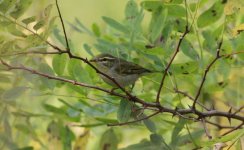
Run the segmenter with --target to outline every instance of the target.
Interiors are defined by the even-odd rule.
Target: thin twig
[[[58,3],[58,0],[56,0],[56,5],[58,12],[62,27],[65,39],[67,51],[68,51],[68,55],[70,52],[70,48],[67,35],[65,28],[64,23],[60,10]]]
[[[205,119],[201,119],[202,125],[203,123],[204,130],[206,134],[206,136],[209,138],[207,139],[212,139],[212,137],[209,132],[207,128]]]
[[[236,130],[241,128],[244,124],[244,120],[241,124],[232,129],[228,131],[221,135],[224,136]]]
[[[216,56],[206,68],[204,72],[204,74],[201,82],[199,87],[197,91],[197,93],[194,99],[194,101],[192,107],[194,110],[196,109],[195,106],[198,99],[201,93],[201,91],[206,80],[207,75],[210,69],[215,63],[220,57],[221,59],[220,53],[220,49],[222,45],[222,38],[220,42],[218,45],[217,52],[216,51]]]
[[[188,98],[193,101],[194,101],[194,98],[185,92],[181,91],[177,89],[175,89],[175,92],[180,94]],[[203,108],[208,111],[210,111],[210,109],[209,109],[201,103],[197,101],[198,106],[199,105]]]
[[[164,71],[163,77],[162,77],[160,85],[157,93],[156,102],[158,104],[160,104],[160,95],[165,79],[168,71],[171,65],[179,51],[180,47],[181,44],[184,38],[187,34],[188,33],[189,33],[188,27],[186,25],[185,31],[181,37],[180,38],[175,51],[169,62],[166,67]]]
[[[224,129],[231,129],[236,127],[234,126],[224,126],[217,123],[212,122],[207,120],[205,120],[205,122],[211,125],[216,126],[219,130]],[[241,129],[241,128],[240,127],[240,129]]]
[[[108,124],[108,126],[120,126],[127,125],[133,123],[139,122],[150,118],[158,114],[159,113],[161,112],[159,111],[156,112],[150,115],[140,119],[127,122],[122,123]]]

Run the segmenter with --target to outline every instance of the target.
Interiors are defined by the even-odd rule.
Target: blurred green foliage
[[[233,147],[241,149],[241,138],[244,134],[243,129],[239,130],[234,133],[218,138],[222,131],[212,126],[208,127],[214,139],[209,141],[205,135],[202,124],[165,114],[159,114],[149,119],[124,126],[108,127],[107,124],[121,123],[138,119],[150,114],[149,110],[143,111],[143,107],[114,96],[95,90],[45,78],[20,70],[8,70],[0,64],[0,149],[22,150],[43,149],[85,150],[100,149],[112,150],[116,149],[127,150],[184,149],[202,148],[207,149],[212,148],[214,144],[224,142],[230,143],[237,142]],[[161,96],[160,102],[165,106],[171,107],[188,108],[192,101],[174,92],[175,86],[191,95],[195,94],[198,88],[205,68],[215,56],[218,43],[223,35],[224,40],[221,54],[239,53],[244,50],[243,39],[243,1],[208,0],[190,1],[185,5],[183,0],[161,0],[155,1],[143,0],[137,1],[133,0],[121,1],[116,5],[110,5],[98,0],[85,3],[80,10],[74,10],[80,14],[73,14],[70,10],[77,5],[75,1],[69,3],[70,7],[66,6],[67,2],[60,0],[61,10],[66,28],[72,53],[85,58],[90,58],[99,53],[109,53],[113,55],[141,65],[152,70],[163,71],[175,50],[180,37],[184,31],[187,24],[192,29],[184,39],[178,55],[169,70],[170,74],[166,79]],[[0,58],[15,66],[23,65],[49,75],[61,77],[88,84],[110,89],[111,87],[103,82],[92,68],[78,60],[71,59],[65,54],[58,55],[20,54],[36,51],[46,53],[54,50],[47,45],[46,40],[57,46],[66,48],[65,40],[54,1],[14,0],[0,0]],[[215,105],[216,109],[228,111],[231,105],[234,110],[244,105],[244,74],[243,66],[244,62],[244,53],[220,59],[209,72],[199,101],[209,108]],[[138,79],[132,93],[149,102],[154,102],[162,76],[160,72]],[[99,21],[90,19],[90,24],[84,20],[95,14],[101,17]],[[214,122],[227,124],[226,119],[210,118]],[[121,13],[119,4],[123,4],[124,14],[115,17],[116,13]],[[96,7],[103,10],[107,14],[96,14]],[[231,125],[237,125],[238,121],[233,121]],[[119,11],[112,13],[108,10],[115,11],[118,7]],[[92,7],[85,8],[87,3],[88,7],[92,2]],[[89,10],[89,14],[83,12]]]

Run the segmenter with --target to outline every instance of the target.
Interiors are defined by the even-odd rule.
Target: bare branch
[[[108,126],[120,126],[127,125],[133,123],[139,122],[150,118],[160,113],[160,111],[158,111],[150,115],[140,119],[127,122],[121,123],[112,124],[108,124]]]
[[[234,128],[232,128],[232,129],[228,131],[221,135],[224,136],[236,130],[241,128],[244,124],[244,120],[242,123]]]
[[[156,102],[158,104],[160,104],[160,95],[165,79],[169,69],[171,65],[179,51],[180,47],[181,44],[184,38],[187,34],[188,32],[189,34],[188,26],[186,26],[185,31],[181,37],[180,38],[175,51],[169,62],[166,67],[164,71],[163,77],[162,77],[160,85],[157,93]]]
[[[70,53],[70,49],[67,35],[64,24],[62,16],[60,10],[58,3],[58,0],[55,1],[58,12],[62,27],[65,38],[66,46],[66,48],[68,52],[69,55]]]
[[[216,51],[216,56],[206,68],[204,72],[204,74],[201,82],[199,87],[197,91],[197,93],[194,99],[193,106],[192,104],[192,109],[196,110],[195,109],[195,106],[198,99],[201,93],[201,91],[206,80],[207,75],[210,69],[215,63],[220,57],[221,59],[220,53],[220,49],[222,45],[222,38],[220,42],[218,45],[217,52]]]
[[[212,137],[209,132],[207,128],[205,119],[201,119],[202,125],[203,123],[204,130],[206,134],[206,136],[209,138],[207,139],[212,139]]]

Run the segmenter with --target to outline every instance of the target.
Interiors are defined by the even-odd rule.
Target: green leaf
[[[66,45],[65,38],[61,33],[60,35],[60,30],[58,28],[54,28],[53,30],[53,34],[56,39],[63,45]]]
[[[178,18],[178,19],[186,16],[186,11],[184,7],[180,5],[177,5],[171,4],[169,5],[164,5],[164,7],[168,9],[168,15],[174,17]]]
[[[46,64],[43,63],[39,65],[39,68],[41,72],[49,75],[54,76],[54,73],[50,66]],[[43,84],[47,87],[52,90],[55,88],[56,82],[53,80],[49,79],[45,77],[40,77]]]
[[[69,128],[70,127],[66,126],[62,128],[61,132],[61,136],[63,147],[64,150],[72,150],[72,142],[75,138],[74,134],[72,132]]]
[[[164,140],[161,135],[155,134],[151,134],[150,137],[151,142],[155,144],[156,145],[161,145],[163,140]]]
[[[65,54],[60,54],[62,55],[56,55],[53,57],[52,64],[54,70],[59,76],[63,75],[63,73],[65,69],[66,65],[66,61],[67,57]]]
[[[181,47],[180,47],[183,53],[187,56],[194,60],[198,60],[199,59],[199,55],[198,54],[192,45],[188,40],[184,39],[182,42]]]
[[[126,19],[132,19],[136,17],[139,12],[138,9],[137,3],[133,0],[129,0],[126,5],[125,9],[125,13]]]
[[[87,83],[92,84],[92,81],[90,76],[88,72],[81,66],[80,61],[74,61],[73,66],[74,64],[73,68],[72,73],[73,71],[73,75],[77,81]]]
[[[98,37],[102,36],[101,35],[101,33],[99,27],[96,23],[93,23],[92,26],[92,30],[94,34]]]
[[[161,36],[163,28],[165,27],[165,24],[168,13],[168,10],[166,9],[161,8],[163,7],[159,7],[153,14],[150,24],[149,31],[150,29],[150,38],[153,43]]]
[[[27,25],[31,23],[36,21],[36,16],[31,16],[33,17],[29,17],[22,20],[23,23]]]
[[[44,109],[50,112],[58,114],[66,115],[64,110],[60,108],[58,108],[48,104],[43,104]]]
[[[130,101],[123,99],[121,99],[120,102],[119,108],[117,112],[117,117],[119,122],[127,122],[129,119],[131,115],[132,105]]]
[[[223,14],[223,6],[220,1],[217,1],[215,4],[206,11],[202,13],[199,17],[197,21],[197,24],[199,28],[202,28],[206,26],[210,25],[216,22],[216,21],[220,19]]]
[[[189,62],[174,64],[171,65],[170,72],[174,74],[174,75],[183,74],[190,74],[196,72],[199,67],[199,62],[197,61],[191,61]]]
[[[111,27],[115,29],[124,33],[128,33],[129,32],[127,28],[126,27],[115,20],[111,18],[107,17],[105,17],[105,16],[101,18]]]
[[[107,124],[112,123],[110,124],[117,123],[118,123],[118,121],[114,119],[105,118],[99,117],[95,117],[95,119],[99,121]]]
[[[26,146],[28,147],[19,148],[16,150],[34,150],[34,147],[30,146]]]
[[[17,124],[16,123],[15,128],[22,132],[26,134],[28,134],[32,133],[31,128],[29,126],[22,124]]]
[[[15,36],[23,37],[27,37],[26,36],[21,30],[17,29],[15,24],[11,24],[7,26],[7,31],[10,31],[8,32]]]
[[[92,47],[85,43],[83,46],[85,50],[90,56],[94,57],[94,55],[92,51],[91,50]]]
[[[53,5],[54,4],[50,4],[44,9],[43,14],[45,16],[42,16],[46,19],[50,17],[48,16],[50,16]]]
[[[2,98],[5,100],[15,100],[23,94],[28,88],[26,87],[13,87],[13,88],[8,90],[3,93]]]
[[[32,0],[19,0],[17,4],[16,3],[14,10],[10,13],[10,17],[11,16],[16,19],[17,19],[24,14],[24,13],[32,3]]]
[[[143,122],[144,124],[150,132],[155,133],[156,133],[157,128],[156,127],[155,123],[149,119],[147,119],[143,120]]]
[[[80,22],[76,17],[75,19],[75,23],[77,26],[78,28],[79,26],[78,30],[80,30],[80,32],[84,32],[92,36],[93,35],[91,31],[84,25],[83,26],[82,22]],[[80,28],[81,29],[79,29],[79,28]]]
[[[38,30],[44,26],[46,25],[46,21],[44,20],[40,20],[40,21],[36,23],[33,27],[33,29],[37,31]]]
[[[143,7],[145,10],[150,11],[150,12],[155,10],[162,6],[163,3],[159,1],[145,1],[141,2],[142,9]]]
[[[173,147],[177,145],[178,141],[182,140],[179,138],[179,134],[182,130],[184,127],[186,123],[186,120],[181,118],[179,118],[179,120],[176,124],[173,130],[171,138],[171,146],[173,146]]]
[[[99,143],[101,150],[117,150],[119,142],[118,138],[117,137],[117,136],[112,128],[110,128],[110,129],[103,133],[102,138],[101,136],[100,145]]]
[[[8,10],[14,6],[17,1],[18,0],[4,0],[4,1],[0,3],[0,11],[5,14]]]

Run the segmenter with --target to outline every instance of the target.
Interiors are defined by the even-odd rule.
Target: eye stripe
[[[103,57],[98,60],[102,61],[113,60],[115,60],[115,58],[109,57]]]

